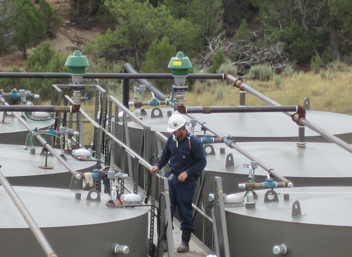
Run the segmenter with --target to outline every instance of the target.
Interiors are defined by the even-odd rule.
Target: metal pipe
[[[11,186],[1,171],[0,172],[0,180],[1,184],[9,196],[16,206],[19,211],[26,222],[47,256],[52,257],[57,257],[47,240],[46,238],[36,223],[31,215],[28,211],[25,206]]]
[[[292,119],[298,123],[299,125],[303,125],[308,127],[314,131],[321,135],[328,140],[336,144],[351,153],[352,153],[352,149],[351,145],[348,144],[342,140],[332,134],[321,128],[316,125],[312,124],[305,119],[305,115],[303,116],[301,115],[293,116],[290,114],[285,112],[283,113],[289,116],[292,116]],[[227,77],[226,78],[234,83],[234,86],[247,91],[264,101],[271,105],[276,106],[281,106],[281,105],[269,98],[252,88],[248,85],[244,83],[240,80],[236,78],[231,75],[227,75]]]
[[[128,102],[129,107],[130,106],[134,106],[138,107],[143,106],[149,106],[149,105],[153,106],[155,105],[151,105],[150,101],[130,101],[132,102]],[[167,100],[164,100],[160,101],[159,105],[169,105],[169,102]]]
[[[293,185],[292,182],[275,172],[273,168],[271,168],[256,158],[240,147],[238,146],[233,142],[231,142],[227,141],[227,145],[231,148],[233,148],[252,161],[256,161],[260,167],[261,167],[266,171],[277,179],[286,183],[287,187],[289,184],[292,188]],[[206,124],[195,117],[188,114],[185,114],[192,119],[196,120],[199,124],[211,132],[217,137],[222,138],[222,136],[217,132]]]
[[[43,146],[44,147],[53,154],[62,165],[67,169],[78,179],[80,179],[80,173],[75,170],[69,165],[66,162],[60,155],[60,154],[56,152],[54,148],[49,145],[39,134],[36,134],[35,137]],[[31,131],[32,129],[26,122],[18,113],[14,112],[13,115],[29,130],[27,131]],[[1,98],[0,96],[0,102],[1,102],[5,105],[9,105],[2,96]]]
[[[245,106],[241,107],[229,106],[213,106],[207,107],[203,106],[205,107],[186,107],[186,113],[202,113],[206,114],[215,113],[226,113],[255,112],[289,112],[289,111],[293,112],[298,110],[298,106],[257,106],[259,107],[253,106]]]
[[[245,183],[241,183],[238,185],[240,189],[250,190],[257,189],[267,188],[271,188],[286,187],[285,182],[271,182],[275,185],[271,186],[268,186],[264,183],[257,183],[251,182],[247,182]]]
[[[245,106],[246,92],[245,90],[240,90],[240,101],[239,106]]]
[[[352,146],[349,144],[330,133],[323,129],[317,126],[312,124],[309,122],[304,118],[300,118],[299,123],[311,129],[321,135],[328,140],[336,144],[347,151],[351,153],[352,153]]]
[[[145,85],[147,90],[154,93],[155,97],[161,100],[165,99],[166,97],[161,91],[152,85],[149,81],[144,78],[140,78],[136,79],[140,84]],[[127,63],[125,63],[124,66],[124,72],[136,75],[138,74],[136,70],[135,71],[131,64]],[[127,108],[128,106],[128,105],[126,106],[124,101],[124,104]],[[124,89],[125,91],[125,88]]]
[[[0,107],[0,111],[4,111],[21,112],[66,112],[70,112],[72,108],[69,107],[71,106],[56,106],[52,105],[42,106],[38,106],[18,105],[10,105],[6,106],[2,105]]]
[[[174,79],[171,73],[87,73],[83,75],[84,80],[85,79],[126,79],[124,78],[131,79]],[[0,78],[43,78],[58,78],[62,79],[66,78],[68,79],[72,78],[71,73],[58,73],[50,72],[46,73],[36,72],[0,72]],[[225,74],[189,74],[186,79],[220,79],[222,80],[226,78]]]
[[[211,222],[213,222],[213,219],[211,218],[200,209],[194,204],[192,202],[192,207],[201,214],[208,220]]]

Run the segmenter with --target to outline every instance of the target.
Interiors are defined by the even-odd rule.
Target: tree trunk
[[[332,26],[330,29],[330,43],[332,52],[332,56],[334,61],[340,61],[339,45],[338,40],[337,34],[334,28]]]
[[[307,11],[306,6],[303,0],[299,0],[298,3],[299,1],[299,7],[302,17],[302,24],[305,32],[306,30],[307,32],[308,27],[307,22]]]
[[[141,69],[141,65],[139,56],[139,52],[137,47],[135,47],[135,52],[136,62],[136,66],[137,64],[139,71]]]

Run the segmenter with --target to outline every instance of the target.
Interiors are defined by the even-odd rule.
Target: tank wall
[[[349,238],[352,231],[352,227],[323,226],[307,224],[300,224],[296,222],[283,222],[254,218],[247,216],[238,215],[230,212],[226,212],[226,216],[230,250],[230,256],[252,257],[255,256],[276,256],[272,250],[275,245],[279,245],[283,243],[287,244],[289,248],[287,256],[296,257],[308,256],[313,257],[350,256],[352,251],[352,245]],[[290,213],[287,214],[289,219]]]
[[[70,227],[62,227],[44,228],[42,230],[52,248],[58,256],[76,256],[95,257],[116,256],[112,251],[112,245],[116,243],[129,246],[129,252],[128,256],[143,257],[147,256],[148,252],[147,237],[148,217],[147,213],[135,218],[116,222],[101,224]],[[0,247],[0,256],[22,256],[35,257],[46,256],[44,252],[35,238],[30,229],[0,229],[0,238],[1,242],[7,242]]]

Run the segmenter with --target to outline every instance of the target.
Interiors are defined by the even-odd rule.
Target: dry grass
[[[345,71],[322,71],[318,74],[312,72],[295,74],[291,77],[282,78],[281,85],[278,87],[273,80],[268,82],[254,81],[245,81],[245,83],[282,105],[303,105],[303,102],[306,97],[310,98],[311,106],[312,110],[326,111],[352,115],[351,94],[352,96],[352,78],[351,67]],[[214,82],[209,85],[197,81],[193,92],[186,92],[186,106],[239,106],[239,90],[226,82]],[[247,93],[246,96],[246,106],[255,106],[266,105],[266,103]]]

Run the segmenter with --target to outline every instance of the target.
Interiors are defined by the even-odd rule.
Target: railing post
[[[229,248],[229,247],[226,218],[225,215],[224,200],[223,196],[222,179],[221,177],[215,177],[215,191],[214,208],[215,220],[212,221],[217,223],[217,231],[213,231],[218,234],[219,244],[220,256],[229,257],[230,257]]]

